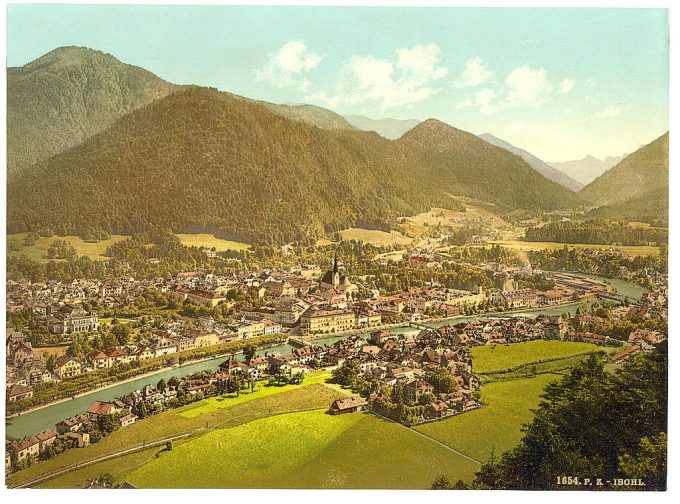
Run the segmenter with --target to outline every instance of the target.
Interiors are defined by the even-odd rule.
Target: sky
[[[113,5],[71,5],[13,4],[7,10],[7,65],[20,67],[59,46],[76,45],[104,51],[127,63],[143,67],[168,81],[179,84],[196,84],[276,103],[311,103],[345,114],[358,114],[376,118],[421,119],[436,118],[474,134],[491,133],[547,161],[567,161],[593,155],[599,158],[631,152],[668,131],[668,22],[666,9],[624,9],[396,8]]]

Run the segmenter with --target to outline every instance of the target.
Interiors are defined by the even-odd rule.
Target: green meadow
[[[492,451],[499,455],[517,445],[522,437],[521,426],[531,421],[533,417],[531,410],[537,407],[544,389],[547,384],[561,377],[550,374],[543,374],[532,378],[498,382],[486,384],[481,388],[481,399],[487,406],[437,422],[416,426],[417,430],[477,460],[484,462],[489,458]]]
[[[196,436],[214,427],[229,427],[242,424],[268,416],[311,409],[327,408],[331,401],[344,395],[336,390],[317,383],[287,390],[280,393],[245,402],[234,404],[226,408],[215,409],[192,417],[186,417],[181,414],[203,403],[199,402],[173,410],[169,410],[116,431],[103,439],[99,443],[80,449],[70,450],[50,460],[43,461],[8,477],[7,484],[12,485],[35,477],[50,471],[78,462],[113,453],[119,450],[140,445],[144,442],[191,431],[197,431]],[[54,480],[46,483],[51,484],[59,480]],[[99,467],[99,463],[91,467]]]
[[[326,414],[324,409],[265,418],[232,428],[216,430],[165,453],[129,474],[126,479],[134,485],[143,488],[426,488],[440,474],[469,480],[479,465],[401,426],[366,413],[333,416]]]
[[[593,352],[604,349],[603,347],[587,343],[550,340],[537,340],[524,343],[505,345],[485,345],[472,348],[471,352],[473,360],[473,372],[478,373],[485,373],[504,370],[518,365],[527,364],[545,359],[564,358],[587,352]]]
[[[241,251],[250,249],[250,244],[217,238],[210,234],[201,233],[193,234],[184,234],[180,233],[176,235],[184,246],[193,246],[209,248],[215,248],[217,252],[220,252],[230,250]]]

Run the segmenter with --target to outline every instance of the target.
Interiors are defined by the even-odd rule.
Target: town
[[[437,328],[425,328],[410,336],[397,334],[387,329],[373,330],[364,337],[356,335],[343,338],[332,343],[303,345],[286,354],[274,352],[259,356],[254,347],[247,348],[241,361],[229,356],[215,371],[160,381],[112,401],[95,401],[84,413],[62,420],[51,429],[9,443],[6,458],[6,472],[22,469],[42,459],[49,459],[69,449],[85,447],[116,430],[168,409],[179,407],[206,398],[255,388],[257,383],[273,386],[302,383],[308,373],[323,370],[332,371],[332,380],[358,395],[336,400],[329,406],[328,414],[341,414],[366,410],[409,426],[442,419],[485,406],[477,398],[481,380],[474,373],[469,349],[483,345],[506,345],[538,340],[575,341],[610,347],[622,347],[626,341],[598,333],[598,328],[609,319],[616,321],[663,316],[658,310],[659,295],[647,294],[641,306],[621,306],[576,314],[572,317],[551,316],[491,318],[467,322],[450,323]],[[667,337],[661,330],[637,329],[629,333],[627,348],[609,357],[608,364],[618,365],[637,353],[650,351]],[[31,347],[20,332],[10,331],[7,337],[8,356],[15,361],[29,356]],[[14,393],[25,391],[28,387],[14,384]]]
[[[8,317],[20,322],[21,329],[10,327],[7,334],[7,401],[15,412],[23,405],[34,406],[39,402],[30,400],[41,391],[57,392],[60,381],[67,383],[80,375],[107,372],[114,380],[121,372],[126,376],[166,364],[173,365],[192,357],[224,354],[228,345],[248,341],[260,346],[277,340],[306,345],[315,339],[350,333],[364,333],[374,328],[390,328],[467,315],[547,307],[596,299],[613,302],[629,302],[611,291],[611,286],[600,281],[563,272],[538,272],[528,266],[516,271],[493,273],[498,288],[472,291],[449,288],[430,282],[422,287],[410,287],[400,293],[381,295],[378,291],[359,296],[359,286],[348,278],[336,253],[324,274],[318,265],[300,265],[290,270],[264,270],[221,275],[201,272],[181,272],[168,279],[138,280],[130,277],[116,281],[77,280],[66,282],[33,283],[28,281],[8,281]],[[161,314],[134,316],[122,321],[113,317],[103,324],[97,310],[113,312],[117,308],[149,300],[184,309],[195,316]],[[665,304],[667,288],[662,283],[657,289],[644,295],[648,308],[636,307],[642,314],[667,319]],[[518,287],[516,278],[537,276],[547,279],[551,288],[543,291]],[[61,351],[61,356],[34,348],[34,344]],[[63,396],[43,394],[43,403]],[[211,309],[220,311],[220,321],[210,314]],[[45,341],[56,341],[59,345],[50,347]],[[87,386],[77,389],[81,394]]]

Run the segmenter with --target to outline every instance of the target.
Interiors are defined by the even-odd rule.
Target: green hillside
[[[509,210],[521,208],[549,210],[559,208],[575,207],[581,203],[580,197],[556,183],[539,174],[518,156],[491,144],[470,133],[460,130],[434,119],[429,119],[406,133],[398,142],[420,153],[420,164],[432,167],[434,172],[429,175],[441,177],[443,188],[450,193],[466,196],[493,203],[500,209]]]
[[[668,227],[669,199],[669,194],[668,187],[654,190],[641,196],[608,206],[606,205],[592,210],[588,215],[594,217],[609,219],[615,219],[629,221],[640,221],[649,223],[655,226]]]
[[[65,47],[56,49],[21,67],[7,68],[7,119],[8,169],[11,173],[63,151],[104,130],[122,116],[174,91],[177,87],[162,80],[146,70],[122,63],[109,54],[80,47]]]
[[[416,214],[437,207],[456,206],[450,195],[462,195],[493,202],[500,212],[516,208],[551,209],[576,205],[577,196],[542,177],[518,157],[464,132],[435,121],[424,122],[395,143],[370,132],[324,130],[271,112],[264,106],[209,89],[191,88],[178,92],[123,117],[108,130],[67,151],[22,171],[8,181],[8,230],[14,232],[49,228],[58,233],[80,235],[92,230],[106,230],[113,234],[127,234],[157,225],[179,232],[220,232],[223,238],[250,243],[313,242],[322,234],[352,227],[388,226],[399,216]]]
[[[669,134],[667,133],[623,159],[620,163],[612,168],[596,179],[579,192],[584,198],[598,206],[612,206],[629,201],[635,206],[640,206],[640,200],[653,191],[668,190],[669,176],[668,154],[669,150]],[[626,205],[620,207],[620,210],[625,212]]]

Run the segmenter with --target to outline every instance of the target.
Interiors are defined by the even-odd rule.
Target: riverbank
[[[5,416],[6,420],[12,419],[17,417],[79,398],[100,391],[123,385],[127,383],[139,380],[171,370],[188,366],[216,359],[223,358],[238,352],[229,351],[225,350],[211,355],[194,359],[189,359],[168,366],[164,366],[121,380],[108,381],[73,395],[55,400],[39,405]],[[266,343],[267,346],[258,346],[258,350],[271,348],[284,343],[288,340],[283,338],[279,341]],[[181,353],[169,355],[181,357]]]

